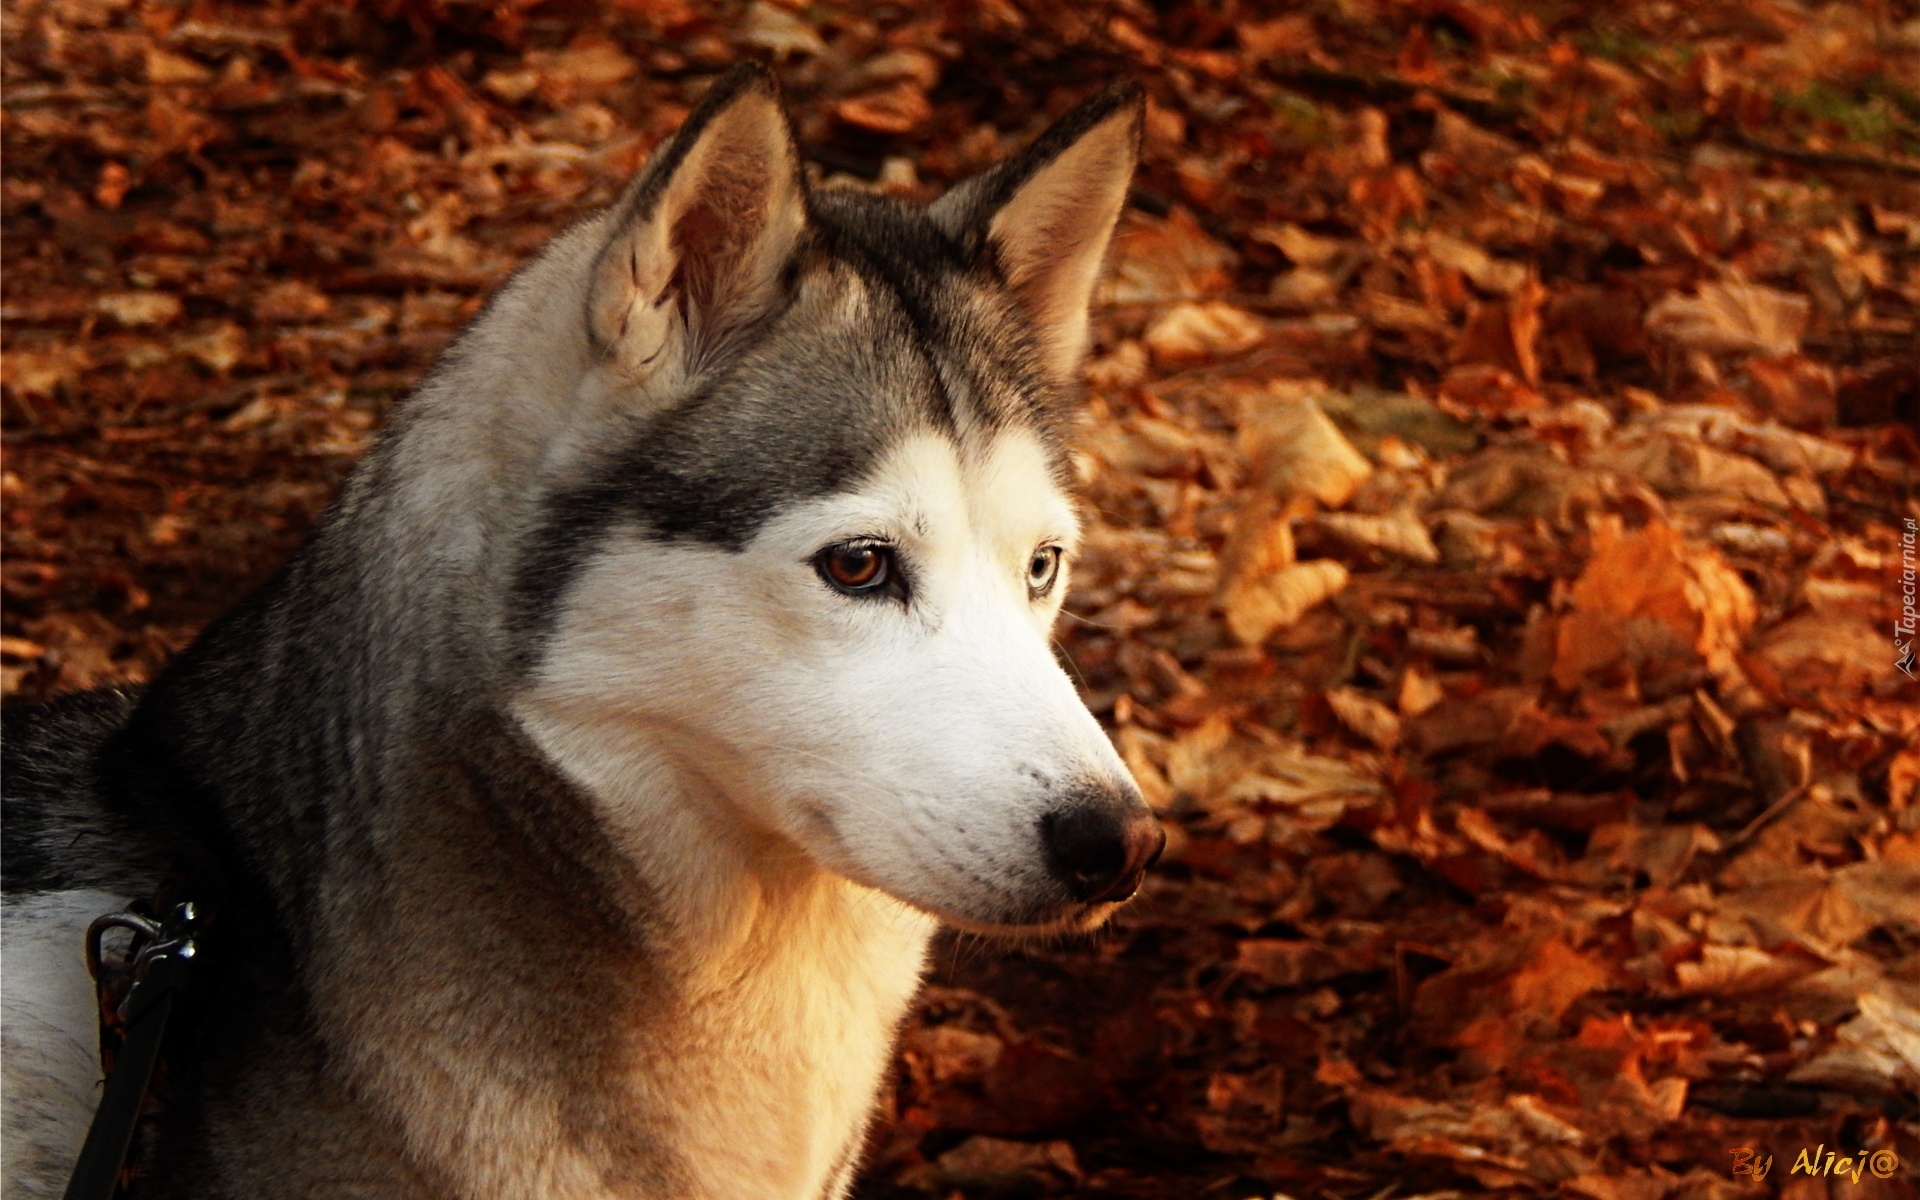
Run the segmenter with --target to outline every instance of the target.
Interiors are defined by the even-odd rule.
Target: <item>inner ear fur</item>
[[[748,63],[720,78],[678,132],[656,152],[617,207],[612,233],[596,261],[588,304],[589,330],[595,343],[620,371],[637,379],[674,365],[689,374],[771,313],[781,300],[783,271],[796,250],[806,224],[805,189],[798,150],[773,77],[764,67]]]
[[[955,188],[930,209],[931,217],[972,256],[985,259],[996,268],[1034,328],[1044,368],[1062,378],[1075,373],[1087,348],[1087,309],[1106,251],[1124,204],[1137,160],[1144,110],[1144,91],[1130,82],[1108,88],[1054,124],[1024,153]]]

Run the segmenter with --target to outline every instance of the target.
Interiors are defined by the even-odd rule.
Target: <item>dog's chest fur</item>
[[[572,1089],[534,1064],[502,1072],[500,1059],[440,1048],[434,1057],[467,1076],[444,1094],[389,1095],[412,1145],[465,1146],[465,1152],[435,1157],[464,1166],[455,1184],[465,1195],[535,1195],[547,1200],[599,1200],[661,1193],[661,1178],[629,1165],[646,1157],[621,1152],[629,1137],[669,1150],[661,1163],[672,1194],[745,1200],[838,1199],[852,1180],[872,1105],[898,1026],[918,984],[931,922],[883,896],[815,871],[808,878],[734,883],[737,904],[730,927],[687,930],[704,940],[659,947],[670,974],[636,995],[631,1010],[603,1014],[614,1028],[597,1040],[610,1058],[591,1086]],[[407,1051],[370,1037],[362,1045],[406,1064]],[[485,1153],[474,1153],[481,1136],[491,1141]]]
[[[763,889],[747,906],[729,949],[711,955],[683,982],[688,1000],[672,1060],[661,1065],[682,1090],[681,1137],[702,1194],[736,1197],[838,1195],[858,1158],[866,1120],[900,1020],[918,983],[930,921],[890,899],[828,875]]]

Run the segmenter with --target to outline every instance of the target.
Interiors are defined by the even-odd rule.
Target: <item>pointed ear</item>
[[[805,189],[798,150],[772,75],[758,64],[742,64],[717,81],[677,133],[658,149],[615,209],[611,234],[594,265],[587,315],[593,342],[622,372],[637,381],[671,367],[690,374],[771,313],[783,297],[782,277],[806,225]]]
[[[1045,368],[1062,378],[1073,374],[1086,349],[1089,301],[1136,165],[1144,112],[1144,93],[1136,83],[1111,86],[1056,123],[1022,154],[955,188],[929,208],[931,218],[960,243],[968,258],[989,263],[998,271],[1037,330]]]

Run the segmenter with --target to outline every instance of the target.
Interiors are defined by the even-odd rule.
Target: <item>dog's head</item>
[[[585,414],[550,458],[538,532],[516,570],[515,622],[529,650],[516,709],[547,753],[600,796],[613,822],[642,820],[630,798],[690,777],[725,810],[698,814],[722,838],[760,837],[961,926],[990,931],[1091,926],[1132,893],[1163,839],[1125,768],[1056,660],[1050,641],[1077,541],[1064,451],[1091,292],[1134,167],[1143,105],[1137,88],[1113,88],[1062,120],[1025,152],[924,208],[849,191],[810,191],[771,76],[749,67],[725,76],[609,213],[575,233],[580,332],[588,351],[572,402]]]

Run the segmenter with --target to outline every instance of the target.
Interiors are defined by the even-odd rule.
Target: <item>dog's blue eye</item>
[[[814,559],[815,568],[824,580],[839,591],[851,595],[887,594],[905,597],[892,546],[868,542],[846,542],[826,547]]]
[[[1062,558],[1062,550],[1056,546],[1043,546],[1036,549],[1029,562],[1029,588],[1032,595],[1036,598],[1048,593],[1057,578]]]

